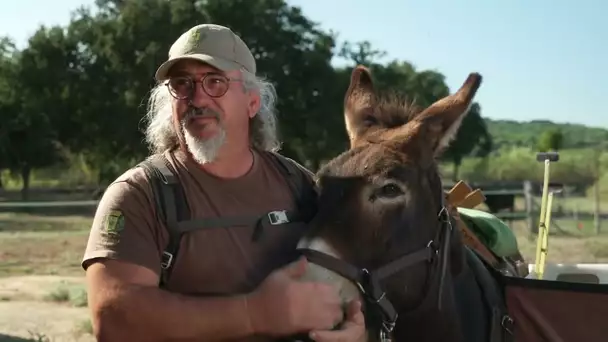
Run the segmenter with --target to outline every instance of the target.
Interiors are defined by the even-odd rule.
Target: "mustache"
[[[185,121],[195,118],[204,117],[202,118],[208,117],[213,118],[219,121],[220,121],[220,113],[208,107],[197,107],[190,105],[186,112],[185,112],[184,116],[182,120]]]

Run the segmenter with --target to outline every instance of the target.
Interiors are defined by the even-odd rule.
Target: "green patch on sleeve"
[[[105,234],[111,237],[117,238],[124,229],[125,220],[124,216],[120,210],[111,210],[106,215],[104,219],[104,224],[103,226]]]

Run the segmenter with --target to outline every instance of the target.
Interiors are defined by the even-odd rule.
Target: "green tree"
[[[11,169],[19,172],[23,182],[22,197],[27,200],[31,173],[33,169],[46,167],[65,161],[65,149],[61,142],[62,138],[66,139],[72,136],[70,124],[70,105],[68,84],[72,81],[71,74],[67,72],[70,58],[72,54],[72,48],[66,45],[63,29],[56,27],[49,29],[42,27],[29,39],[27,48],[14,55],[16,62],[13,77],[13,86],[15,91],[13,120],[8,134],[11,152],[9,160]]]
[[[365,65],[370,66],[376,63],[379,58],[386,56],[386,52],[379,50],[374,49],[369,41],[363,41],[355,43],[344,42],[341,47],[338,56],[346,59],[353,62],[356,65]]]
[[[564,138],[563,134],[560,128],[552,128],[543,132],[540,137],[537,146],[538,150],[542,152],[546,152],[551,150],[556,151],[560,150],[563,146]]]
[[[0,121],[3,123],[0,126],[0,171],[11,168],[11,163],[13,150],[9,140],[9,134],[12,130],[14,125],[15,114],[18,110],[17,105],[15,86],[16,74],[15,76],[16,66],[16,49],[13,41],[6,36],[0,39]],[[4,187],[0,176],[0,188]]]
[[[19,120],[13,119],[11,126],[16,139],[29,140],[36,136],[36,151],[44,151],[50,159],[37,161],[39,166],[59,161],[62,150],[83,155],[106,181],[147,154],[140,126],[150,89],[155,85],[153,76],[157,66],[165,60],[171,44],[185,30],[199,23],[216,23],[229,26],[247,42],[257,60],[259,73],[274,82],[279,96],[277,106],[284,153],[304,163],[314,171],[324,161],[345,149],[347,142],[343,119],[343,100],[351,72],[351,67],[333,69],[331,62],[337,46],[335,36],[320,29],[296,7],[290,6],[283,0],[212,0],[202,1],[180,0],[97,0],[94,10],[84,7],[75,12],[67,28],[41,28],[33,37],[18,59],[8,59],[18,65],[12,80],[19,95],[15,101],[1,100],[0,108],[17,107],[3,112],[19,112]],[[417,71],[411,63],[394,61],[382,66],[378,61],[385,54],[373,48],[369,42],[350,43],[345,41],[339,50],[340,55],[353,61],[371,66],[381,88],[403,90],[417,105],[426,106],[449,93],[442,73],[429,70]],[[6,164],[12,155],[26,156],[18,147],[4,147],[0,163]],[[20,127],[31,122],[39,127],[25,135],[20,133]],[[472,151],[476,149],[459,147],[456,151]]]
[[[47,31],[42,27],[29,41],[29,46],[22,51],[16,51],[8,42],[4,41],[2,69],[2,102],[0,106],[0,113],[3,123],[1,160],[3,167],[21,176],[23,182],[22,193],[23,199],[27,199],[32,169],[46,167],[64,161],[62,148],[57,135],[57,128],[63,119],[54,122],[54,118],[65,114],[62,109],[61,95],[62,91],[62,82],[56,83],[48,83],[53,77],[46,78],[50,70],[62,71],[61,58],[54,54],[53,45],[56,31]]]
[[[152,77],[156,68],[166,57],[170,45],[185,30],[199,23],[218,23],[230,27],[247,42],[256,58],[259,72],[274,82],[279,96],[278,106],[284,153],[302,161],[310,161],[315,164],[326,155],[326,127],[324,120],[337,105],[327,101],[334,89],[333,84],[334,74],[330,63],[333,55],[334,42],[332,36],[321,31],[296,8],[278,0],[232,1],[210,0],[206,2],[150,0],[116,1],[106,0],[97,2],[98,7],[95,16],[87,9],[80,10],[68,29],[72,38],[79,42],[80,64],[83,76],[79,84],[80,90],[79,102],[86,111],[81,111],[81,118],[87,127],[80,133],[88,139],[82,146],[100,161],[115,159],[142,158],[146,147],[141,143],[143,136],[136,132],[144,112],[143,102],[147,99],[148,92],[154,84]]]
[[[471,107],[468,113],[463,120],[462,125],[455,138],[443,155],[443,160],[450,160],[453,165],[452,181],[457,181],[459,178],[459,172],[463,159],[467,156],[481,157],[482,158],[488,156],[492,149],[492,138],[488,131],[484,120],[481,115],[481,106],[475,101]]]

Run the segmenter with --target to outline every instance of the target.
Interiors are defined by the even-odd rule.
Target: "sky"
[[[489,118],[523,121],[545,119],[563,123],[567,122],[608,128],[608,115],[604,102],[608,96],[608,88],[605,84],[608,76],[608,19],[608,0],[537,0],[533,1],[515,0],[374,0],[286,0],[292,5],[301,7],[305,15],[324,29],[336,32],[339,39],[353,42],[367,40],[377,49],[385,51],[387,55],[382,61],[407,60],[420,70],[433,69],[445,75],[448,86],[455,92],[470,72],[480,72],[483,77],[483,83],[476,97],[482,108],[482,115]],[[21,48],[39,25],[66,24],[70,18],[70,12],[82,5],[92,5],[94,0],[56,0],[52,2],[41,0],[19,0],[4,6],[0,14],[0,34],[12,36]]]

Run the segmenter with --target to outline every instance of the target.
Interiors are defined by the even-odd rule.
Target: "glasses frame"
[[[231,78],[220,73],[208,73],[198,80],[191,76],[186,75],[182,75],[171,77],[164,82],[168,89],[171,96],[178,100],[191,100],[193,98],[198,84],[200,84],[202,89],[208,97],[216,98],[220,98],[226,94],[230,87],[230,83],[235,82],[240,82],[244,80],[242,79]],[[206,89],[205,84],[206,79],[211,76],[218,77],[225,80],[228,85],[222,93],[218,95],[213,95]],[[187,80],[187,81],[192,84],[191,90],[189,94],[185,96],[181,97],[176,94],[174,90],[170,85],[171,81],[178,78]]]

